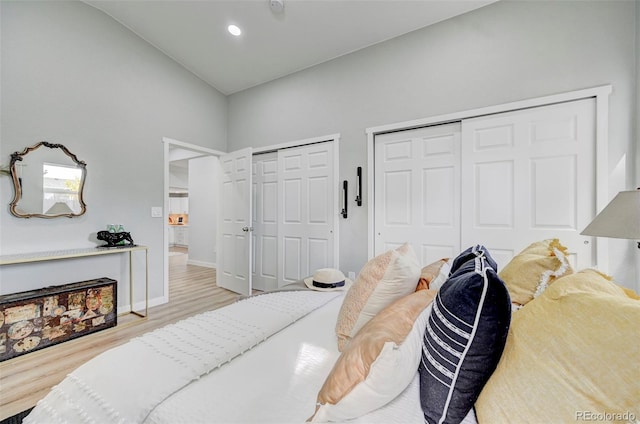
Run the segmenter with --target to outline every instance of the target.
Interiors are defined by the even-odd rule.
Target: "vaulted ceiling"
[[[87,3],[105,12],[221,92],[228,95],[270,81],[369,46],[490,4],[497,0],[282,0],[282,11],[275,11],[271,4],[279,0],[87,0]],[[231,23],[241,28],[242,35],[235,37],[226,30]]]

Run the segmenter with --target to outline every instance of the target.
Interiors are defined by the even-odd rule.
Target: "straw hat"
[[[314,290],[324,291],[347,290],[353,283],[350,279],[346,278],[342,272],[336,269],[330,268],[323,268],[315,271],[312,277],[305,278],[304,281],[307,287]]]

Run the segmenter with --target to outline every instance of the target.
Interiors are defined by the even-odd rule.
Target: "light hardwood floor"
[[[136,318],[132,315],[118,316],[118,326],[14,358],[0,363],[0,420],[12,416],[33,406],[69,373],[80,365],[103,351],[124,343],[130,339],[152,330],[177,321],[198,313],[218,308],[234,302],[238,298],[237,294],[216,286],[215,269],[187,265],[187,255],[169,256],[170,266],[170,273],[169,303],[151,308],[146,319]]]

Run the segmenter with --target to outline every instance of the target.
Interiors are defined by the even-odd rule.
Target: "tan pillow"
[[[412,246],[406,243],[396,249],[388,251],[372,259],[363,267],[351,288],[346,294],[336,322],[336,332],[338,340],[338,348],[341,352],[350,339],[371,319],[379,312],[394,301],[409,294],[415,290],[420,277],[421,268]]]
[[[530,245],[517,255],[499,272],[499,276],[506,284],[510,294],[512,302],[519,305],[524,305],[542,293],[550,283],[561,276],[573,273],[567,257],[567,248],[560,243],[558,239],[550,239],[536,242]]]
[[[539,297],[514,313],[505,349],[497,368],[485,386],[475,405],[478,422],[566,422],[589,421],[587,414],[609,413],[609,417],[598,421],[627,421],[630,413],[640,418],[640,368],[637,363],[640,353],[640,300],[630,297],[625,290],[613,283],[605,276],[593,270],[585,270],[557,280]]]
[[[318,394],[316,412],[310,420],[314,422],[343,421],[364,415],[386,404],[398,396],[410,383],[416,374],[421,356],[422,340],[431,307],[429,307],[437,292],[430,290],[419,290],[392,303],[366,324],[349,343],[337,361]]]
[[[439,275],[440,271],[443,266],[448,260],[448,258],[443,258],[426,266],[422,268],[419,281],[416,290],[424,290],[430,288],[430,283]]]

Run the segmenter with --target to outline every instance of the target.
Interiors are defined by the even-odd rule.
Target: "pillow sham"
[[[574,272],[568,260],[567,248],[560,243],[559,239],[548,239],[533,243],[516,255],[498,274],[508,287],[513,304],[524,305],[539,295],[556,279],[563,276]]]
[[[440,272],[443,267],[447,264],[448,260],[447,258],[443,258],[428,265],[422,268],[419,281],[416,290],[430,289],[432,282],[440,276]]]
[[[398,396],[411,382],[415,376],[420,359],[421,341],[435,291],[427,290],[419,290],[394,302],[379,313],[362,328],[349,343],[337,361],[318,394],[316,412],[310,420],[314,422],[341,421],[362,416],[386,404]]]
[[[363,267],[351,288],[346,294],[336,322],[336,332],[338,340],[338,350],[342,351],[350,339],[371,319],[379,312],[394,301],[407,295],[414,291],[419,280],[421,269],[416,255],[410,244],[406,243],[394,250],[390,250],[372,259]]]
[[[497,272],[497,264],[490,254],[485,246],[477,244],[468,248],[457,256],[451,262],[450,275],[456,272],[461,267],[468,263],[470,260],[474,260],[479,257],[483,257],[487,265]]]
[[[587,421],[596,414],[609,415],[597,420],[632,422],[640,418],[640,369],[635,362],[640,356],[640,301],[636,294],[615,284],[608,277],[593,270],[584,270],[558,279],[541,295],[514,313],[504,353],[494,373],[485,386],[475,406],[479,422],[507,422],[516,417],[523,422],[564,422]]]
[[[505,344],[511,316],[511,303],[508,291],[496,272],[496,264],[485,247],[477,245],[465,250],[453,261],[451,275],[440,289],[433,303],[424,335],[421,362],[419,367],[421,403],[426,423],[461,422],[469,412],[486,382],[497,365]]]

